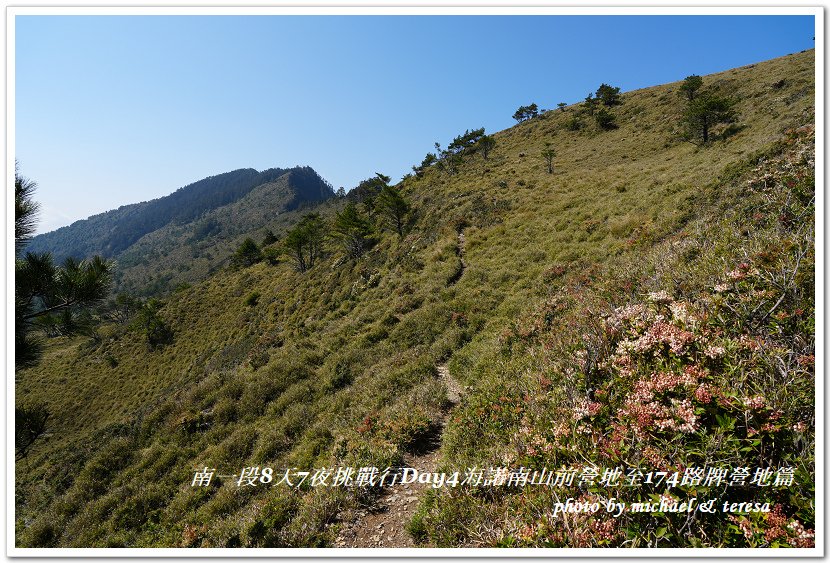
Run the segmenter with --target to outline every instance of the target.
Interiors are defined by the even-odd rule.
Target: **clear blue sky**
[[[814,17],[790,16],[93,16],[17,16],[16,21],[16,155],[24,175],[38,182],[41,207],[40,233],[121,205],[160,197],[200,178],[240,168],[311,166],[334,185],[349,188],[378,171],[399,178],[439,142],[443,145],[466,129],[484,126],[491,133],[511,126],[516,107],[534,102],[544,109],[579,101],[605,81],[626,91],[724,70],[814,47]]]

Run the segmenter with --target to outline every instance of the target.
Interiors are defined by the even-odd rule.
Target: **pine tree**
[[[620,93],[620,87],[613,87],[604,83],[596,90],[596,97],[604,106],[609,107],[621,104]]]
[[[231,260],[233,266],[238,267],[247,267],[261,261],[263,257],[261,250],[253,239],[248,236],[240,245],[235,252]]]
[[[349,203],[342,212],[337,213],[332,230],[332,237],[339,240],[346,254],[352,258],[359,258],[374,243],[373,229],[370,221],[361,214],[354,203]]]
[[[29,253],[15,263],[15,369],[35,366],[41,360],[42,344],[31,335],[38,321],[60,315],[63,324],[72,329],[74,315],[85,312],[105,298],[110,291],[112,264],[96,256],[86,262],[67,258],[62,267],[55,266],[50,253]],[[15,251],[18,255],[25,247],[35,230],[39,205],[34,200],[35,183],[20,176],[16,165],[15,177]],[[32,445],[46,432],[49,412],[43,403],[32,403],[15,407],[15,459],[24,459]]]
[[[40,359],[40,344],[31,334],[31,330],[43,319],[61,314],[62,333],[71,332],[82,325],[73,325],[73,318],[106,298],[110,290],[112,265],[98,256],[88,260],[80,261],[68,257],[61,267],[55,266],[50,253],[27,253],[23,258],[17,261],[15,269],[15,338],[16,368],[35,365]],[[52,322],[59,320],[53,317]]]
[[[520,123],[526,120],[531,119],[538,116],[538,107],[536,103],[533,103],[527,106],[520,106],[517,110],[512,117]]]
[[[489,135],[484,135],[479,139],[477,144],[478,148],[481,152],[484,159],[487,160],[490,153],[495,146],[496,142],[493,136]]]
[[[545,160],[547,164],[548,169],[548,173],[553,174],[553,160],[556,155],[556,153],[552,146],[551,142],[545,142],[545,148],[541,154]]]
[[[292,229],[287,232],[284,242],[285,249],[294,261],[298,271],[304,272],[313,267],[315,263],[322,254],[322,248],[325,230],[325,224],[318,213],[312,213],[304,216],[302,220]]]
[[[172,330],[158,314],[163,305],[160,300],[153,298],[144,303],[132,324],[132,327],[141,330],[146,336],[148,348],[152,351],[172,343],[174,334]]]
[[[422,176],[425,170],[437,162],[438,158],[436,154],[429,151],[422,161],[420,165],[413,165],[412,169],[418,177]]]
[[[688,102],[693,102],[698,91],[703,85],[703,79],[698,75],[690,75],[684,79],[684,81],[679,88],[678,95],[687,99]]]
[[[15,179],[15,240],[16,254],[20,252],[30,240],[36,229],[37,217],[39,206],[33,199],[34,192],[37,186],[35,182],[19,175],[16,162]]]
[[[593,97],[593,93],[589,93],[584,100],[585,106],[587,110],[589,115],[593,116],[596,110],[599,100]]]
[[[362,181],[353,189],[349,193],[349,199],[356,202],[361,203],[370,217],[374,215],[375,209],[375,199],[384,186],[388,185],[391,178],[381,173],[377,172],[374,177]]]
[[[265,247],[275,243],[279,240],[275,234],[269,229],[267,229],[264,237],[262,243],[262,247]]]
[[[699,139],[705,145],[710,139],[712,127],[718,124],[732,122],[736,117],[733,101],[710,92],[704,92],[696,96],[689,102],[683,117],[683,121],[686,131],[686,139],[691,140]]]
[[[44,403],[32,403],[15,408],[15,459],[18,460],[25,458],[28,454],[29,450],[36,441],[46,433],[47,428],[46,424],[50,414]]]
[[[601,129],[608,130],[617,128],[614,114],[605,108],[603,107],[598,110],[594,115],[595,120],[597,124]]]
[[[410,205],[395,187],[389,186],[385,186],[376,199],[377,208],[381,216],[387,224],[397,232],[400,238],[402,236],[406,217],[410,210]]]

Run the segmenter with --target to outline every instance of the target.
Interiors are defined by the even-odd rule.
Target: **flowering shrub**
[[[498,447],[481,448],[482,442],[508,443],[501,459],[513,467],[624,467],[682,475],[683,479],[645,486],[613,489],[583,485],[552,492],[539,488],[511,495],[507,492],[487,493],[510,514],[518,513],[522,524],[504,529],[499,545],[571,546],[650,546],[809,547],[814,545],[814,239],[813,128],[792,130],[778,148],[726,192],[713,197],[713,219],[702,214],[696,237],[684,231],[653,247],[650,263],[632,264],[629,271],[583,269],[580,274],[558,279],[545,275],[559,285],[536,315],[519,321],[499,339],[503,353],[516,381],[478,390],[454,421],[470,435],[450,429],[450,442],[458,456],[466,438],[471,462],[498,452]],[[625,512],[615,519],[603,513],[554,517],[545,504],[558,497],[616,499],[629,504],[651,499],[717,499],[717,505],[736,506],[736,512],[673,514]],[[689,471],[717,475],[720,467],[755,474],[737,486],[689,477]],[[793,478],[784,486],[769,486],[762,478],[785,472]],[[690,271],[671,285],[669,274],[659,279],[649,272],[682,271]],[[771,506],[770,511],[746,511],[746,503]],[[437,516],[432,525],[453,526]]]

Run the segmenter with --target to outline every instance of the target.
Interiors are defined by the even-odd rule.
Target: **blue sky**
[[[680,80],[693,73],[702,75],[814,48],[813,16],[17,16],[15,23],[15,153],[23,174],[39,183],[40,233],[124,204],[156,198],[204,177],[236,169],[310,165],[335,186],[350,188],[379,171],[398,179],[439,142],[443,145],[464,130],[484,126],[489,133],[512,126],[515,108],[535,101],[542,109],[579,101],[604,82],[629,90]]]

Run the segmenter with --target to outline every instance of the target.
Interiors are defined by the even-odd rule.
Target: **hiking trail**
[[[405,547],[415,547],[412,537],[406,530],[407,525],[416,511],[420,497],[430,484],[414,482],[386,487],[374,498],[370,506],[344,512],[339,518],[341,527],[334,543],[334,547],[348,547],[355,548],[378,547],[392,548]],[[446,361],[436,366],[437,376],[447,389],[447,398],[451,405],[449,409],[443,412],[417,453],[408,453],[403,456],[403,467],[415,468],[420,472],[432,472],[436,470],[443,433],[450,412],[460,401],[464,389],[451,374]],[[459,271],[449,280],[449,285],[455,284],[466,270],[465,252],[466,242],[463,230],[458,231],[458,243],[456,251],[460,261]]]
[[[383,488],[381,493],[375,498],[370,506],[347,512],[341,515],[341,528],[334,544],[335,547],[365,548],[370,547],[396,548],[403,547],[416,547],[412,538],[406,530],[406,526],[416,511],[420,497],[430,484],[416,482]],[[434,430],[418,453],[407,453],[404,457],[403,466],[414,468],[421,472],[431,472],[436,470],[443,431],[450,411],[460,402],[463,388],[451,375],[447,363],[436,366],[439,379],[446,385],[448,401],[453,405],[438,420]]]

